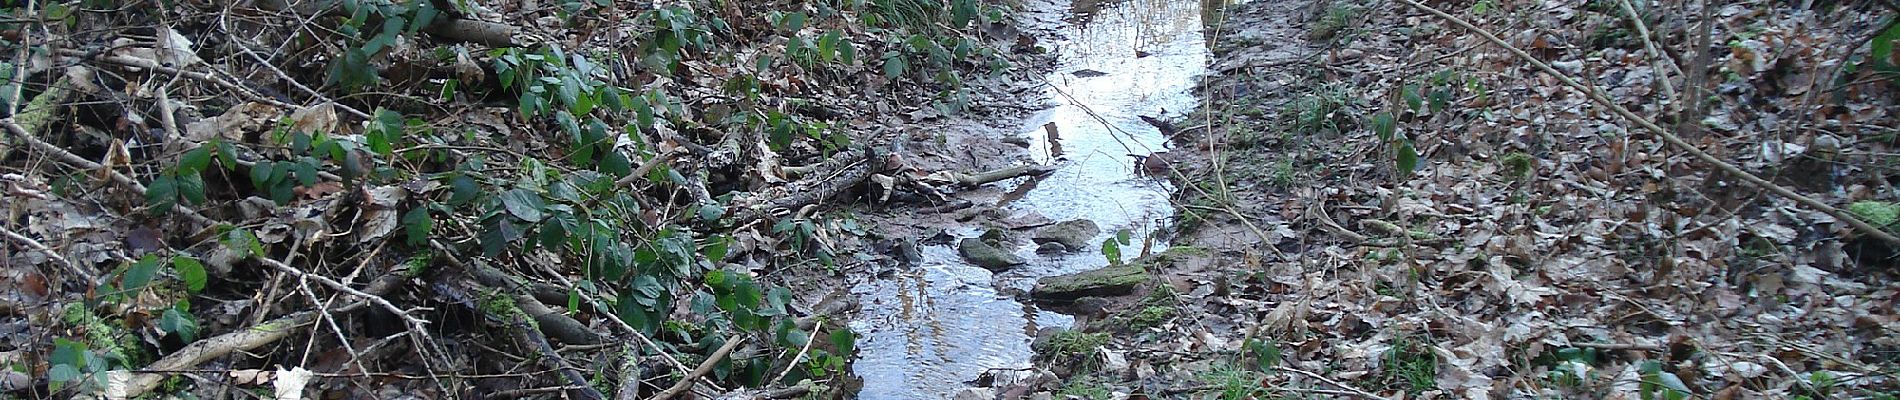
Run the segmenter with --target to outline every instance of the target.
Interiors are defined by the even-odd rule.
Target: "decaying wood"
[[[607,343],[605,337],[589,328],[584,324],[550,308],[535,297],[527,285],[520,284],[518,280],[497,269],[478,262],[465,265],[472,278],[481,285],[499,290],[514,301],[516,305],[523,313],[534,321],[542,332],[567,344],[588,345]]]
[[[1479,35],[1487,41],[1506,50],[1518,58],[1532,65],[1541,71],[1556,78],[1565,85],[1583,93],[1591,100],[1601,106],[1655,134],[1672,146],[1680,149],[1697,159],[1749,184],[1828,215],[1851,226],[1861,233],[1893,245],[1900,245],[1900,238],[1878,227],[1872,225],[1845,211],[1761,178],[1712,155],[1652,121],[1633,112],[1605,95],[1603,91],[1582,84],[1539,59],[1499,38],[1495,34],[1477,27],[1469,22],[1414,0],[1398,0],[1406,5],[1426,12]]]

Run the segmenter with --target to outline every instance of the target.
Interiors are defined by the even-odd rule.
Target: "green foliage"
[[[1330,84],[1321,87],[1294,100],[1287,107],[1286,119],[1290,119],[1290,127],[1294,133],[1339,133],[1357,124],[1353,115],[1354,101],[1346,87],[1342,85]]]
[[[1878,201],[1859,201],[1848,205],[1848,211],[1864,221],[1878,227],[1889,227],[1900,221],[1900,204]]]
[[[1277,368],[1282,358],[1282,351],[1277,343],[1264,341],[1257,339],[1249,339],[1244,346],[1256,361],[1255,367],[1261,372],[1272,371]]]
[[[1382,375],[1386,381],[1414,395],[1430,390],[1436,390],[1436,358],[1428,343],[1419,343],[1413,336],[1402,335],[1392,340],[1394,345],[1382,354]]]
[[[1642,380],[1639,385],[1639,398],[1646,400],[1682,400],[1687,399],[1691,396],[1691,392],[1680,378],[1672,372],[1663,371],[1661,361],[1649,360],[1641,363]]]
[[[336,33],[342,35],[345,43],[343,53],[331,61],[325,81],[325,85],[335,85],[346,91],[355,91],[374,86],[380,82],[376,67],[369,65],[372,59],[394,45],[404,35],[412,35],[432,23],[447,10],[436,9],[435,2],[428,0],[343,0],[338,3],[347,16],[337,28]]]
[[[1512,152],[1504,155],[1499,161],[1502,171],[1508,179],[1517,180],[1530,178],[1535,171],[1536,159],[1526,153],[1520,152]]]
[[[1261,385],[1261,374],[1230,364],[1223,364],[1202,374],[1199,379],[1212,384],[1214,389],[1219,391],[1216,398],[1222,400],[1243,400],[1260,398],[1270,393],[1267,388]]]
[[[1107,333],[1087,333],[1069,330],[1065,330],[1055,334],[1048,340],[1036,343],[1035,352],[1051,359],[1067,359],[1075,357],[1087,357],[1101,347],[1107,344],[1110,338]]]
[[[1308,29],[1307,37],[1312,40],[1325,41],[1339,37],[1341,33],[1352,26],[1354,22],[1363,12],[1361,8],[1347,0],[1335,0],[1328,3],[1323,14]]]
[[[1900,41],[1900,16],[1889,16],[1886,21],[1885,27],[1880,34],[1870,39],[1868,45],[1870,49],[1868,57],[1862,61],[1852,65],[1851,70],[1867,69],[1890,76],[1900,75],[1900,65],[1896,65],[1893,50],[1894,44]]]

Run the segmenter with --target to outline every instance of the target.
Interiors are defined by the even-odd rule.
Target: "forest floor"
[[[1233,6],[1213,28],[1215,59],[1201,85],[1202,110],[1171,125],[1174,146],[1164,158],[1178,186],[1175,247],[1143,263],[1157,277],[1078,329],[1049,338],[1039,365],[1064,379],[1038,387],[1060,398],[1893,398],[1900,385],[1895,243],[1878,238],[1893,230],[1896,120],[1892,9],[1878,6],[1751,1],[1368,2],[1315,0],[1252,2]],[[1453,19],[1502,37],[1495,44]],[[1852,226],[1843,215],[1866,222],[1876,230]]]
[[[0,398],[856,398],[853,283],[917,262],[917,242],[1010,216],[995,204],[1001,182],[1041,173],[1022,146],[995,135],[1045,105],[1050,34],[1017,19],[1024,4],[970,0],[562,2],[332,0],[296,2],[0,2],[0,106],[0,380]],[[1130,248],[1131,294],[1043,304],[1075,315],[1075,329],[1037,331],[1035,367],[977,378],[958,398],[1894,398],[1900,362],[1895,226],[1900,226],[1897,13],[1887,2],[1553,0],[1536,2],[1299,0],[1203,3],[1213,61],[1196,90],[1203,106],[1182,118],[1154,122],[1172,146],[1137,163],[1146,174],[1172,178],[1174,215],[1163,246]],[[1106,2],[1045,0],[1031,6],[1095,8]]]

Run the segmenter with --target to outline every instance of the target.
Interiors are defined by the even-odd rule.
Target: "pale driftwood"
[[[692,386],[692,382],[708,373],[734,349],[745,341],[743,336],[734,336],[728,338],[723,346],[718,349],[695,369],[685,376],[671,387],[655,396],[649,400],[667,400],[684,392]]]
[[[144,371],[171,371],[191,369],[204,362],[224,356],[233,352],[250,350],[279,340],[287,336],[297,327],[314,322],[320,313],[316,311],[304,311],[259,324],[242,330],[197,341],[148,365]],[[155,388],[168,375],[161,373],[139,373],[134,375],[124,388],[127,398],[135,398]],[[359,302],[345,308],[353,308],[368,303]]]
[[[955,183],[962,186],[977,186],[1023,176],[1030,176],[1046,174],[1056,170],[1056,166],[1038,165],[1021,165],[972,174],[958,173],[953,173],[952,176]]]
[[[1504,49],[1543,72],[1556,78],[1566,86],[1582,92],[1595,103],[1659,136],[1670,145],[1680,149],[1697,159],[1752,185],[1820,212],[1844,222],[1866,235],[1893,245],[1900,245],[1900,238],[1878,227],[1872,225],[1845,211],[1761,178],[1715,156],[1684,140],[1674,133],[1624,107],[1591,86],[1586,86],[1537,58],[1510,44],[1488,31],[1479,28],[1465,20],[1413,0],[1398,0],[1404,4],[1426,12],[1475,33],[1489,42]]]

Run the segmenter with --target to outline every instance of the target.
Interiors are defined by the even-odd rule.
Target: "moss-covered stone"
[[[1070,302],[1082,296],[1112,296],[1130,294],[1136,286],[1150,279],[1152,277],[1140,263],[1105,267],[1095,270],[1071,274],[1052,276],[1041,278],[1031,292],[1031,296],[1039,300],[1059,302]]]
[[[1032,240],[1039,244],[1050,243],[1059,243],[1069,249],[1081,249],[1089,247],[1089,241],[1100,232],[1100,228],[1095,222],[1085,219],[1075,219],[1054,224],[1038,231],[1032,236]]]

